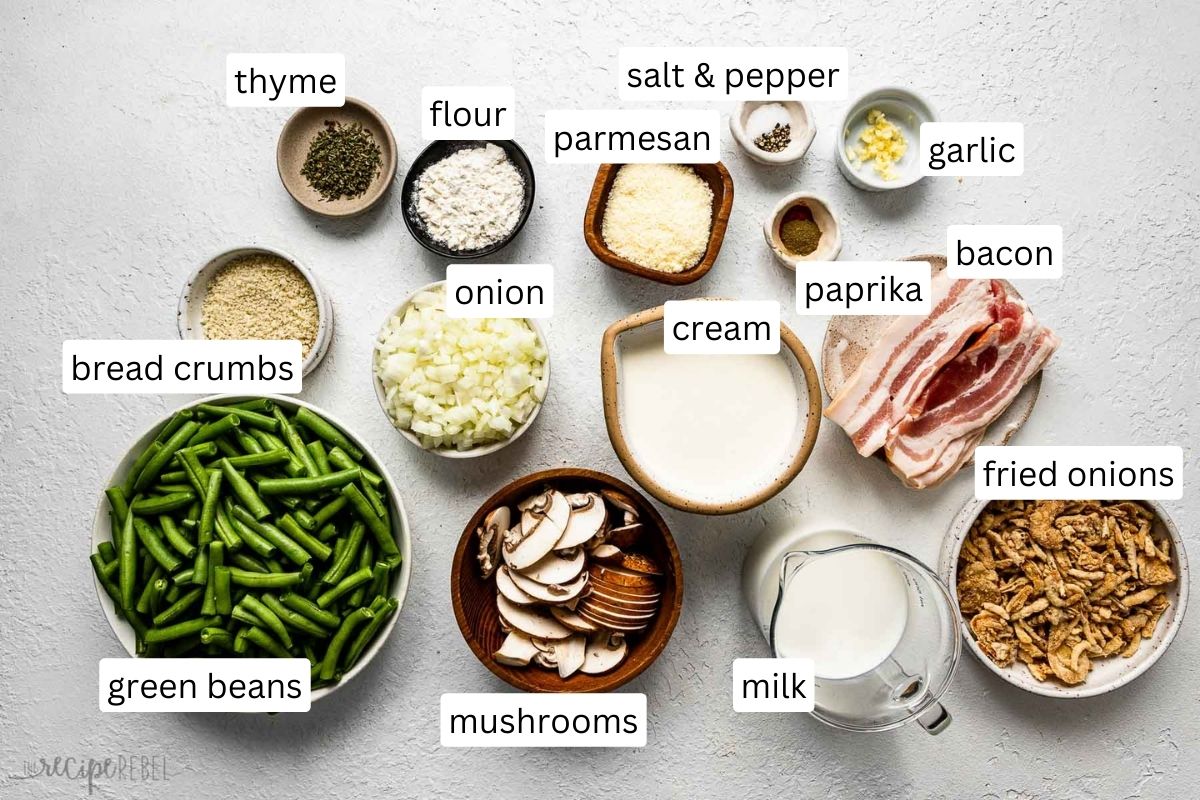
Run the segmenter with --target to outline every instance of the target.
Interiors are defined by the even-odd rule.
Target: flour
[[[485,147],[460,150],[427,167],[418,177],[415,188],[416,212],[432,238],[452,250],[467,251],[483,248],[502,240],[510,234],[517,225],[523,206],[524,180],[503,149],[488,143]]]

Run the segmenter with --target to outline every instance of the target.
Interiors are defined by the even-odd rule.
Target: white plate
[[[219,401],[237,401],[266,397],[289,409],[302,406],[312,410],[340,430],[362,450],[375,472],[382,476],[386,486],[393,533],[402,557],[399,573],[393,579],[391,595],[400,604],[355,664],[337,684],[311,690],[311,700],[315,702],[334,693],[366,668],[391,633],[402,610],[411,575],[411,539],[406,515],[395,483],[375,453],[343,423],[316,406],[293,398],[275,395],[218,395],[200,399],[179,408],[187,408]],[[112,601],[91,571],[101,606],[113,632],[129,655],[135,656],[136,641],[134,632],[127,622],[118,618]],[[175,409],[159,420],[128,450],[105,485],[112,486],[122,482],[126,473],[138,456],[179,409]],[[111,530],[107,498],[101,490],[93,523],[91,552],[103,541],[111,541]]]
[[[281,258],[296,268],[306,280],[312,289],[318,305],[318,324],[316,340],[303,362],[302,372],[306,377],[322,360],[332,340],[333,322],[333,308],[313,273],[296,259],[273,247],[259,246],[245,246],[222,251],[192,272],[180,293],[177,312],[177,323],[181,339],[204,339],[202,307],[208,283],[219,271],[236,258],[256,254],[267,254]]]
[[[1166,590],[1170,604],[1161,617],[1150,640],[1143,640],[1137,652],[1130,659],[1117,656],[1092,661],[1093,667],[1084,682],[1076,686],[1067,686],[1052,679],[1042,682],[1036,680],[1024,664],[1018,661],[1009,667],[999,667],[979,647],[965,617],[960,620],[963,636],[969,648],[986,667],[1007,682],[1034,694],[1058,698],[1079,698],[1097,696],[1118,689],[1144,673],[1160,658],[1175,637],[1183,620],[1189,593],[1189,567],[1181,535],[1161,505],[1153,501],[1141,501],[1157,515],[1153,533],[1157,538],[1169,538],[1173,550],[1172,560],[1178,579]],[[939,563],[939,572],[952,594],[957,599],[957,565],[960,549],[975,520],[990,501],[971,499],[955,518],[945,539]]]
[[[385,390],[375,371],[375,359],[376,349],[384,329],[390,320],[401,313],[419,293],[433,290],[444,285],[446,281],[438,281],[426,285],[414,291],[389,313],[380,327],[371,349],[371,379],[379,405],[388,420],[405,439],[423,451],[447,458],[458,459],[479,457],[497,452],[518,439],[527,431],[539,414],[545,401],[545,397],[535,407],[526,421],[516,428],[508,438],[497,442],[478,446],[465,450],[459,450],[452,448],[426,448],[414,433],[396,426],[388,410],[385,397]],[[524,319],[533,330],[546,353],[544,365],[544,377],[548,397],[550,377],[550,353],[544,333],[535,319]]]

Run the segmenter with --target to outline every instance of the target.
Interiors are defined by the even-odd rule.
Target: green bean
[[[245,411],[249,411],[265,413],[269,413],[275,406],[274,401],[269,398],[262,397],[230,404],[228,407]]]
[[[156,441],[150,444],[135,460],[131,466],[124,482],[121,487],[123,495],[127,498],[131,496],[135,489],[136,480],[147,464],[159,453],[163,445]]]
[[[208,422],[199,428],[188,442],[188,446],[193,446],[215,440],[236,429],[241,423],[237,414],[227,413],[226,415],[212,422]]]
[[[188,472],[181,468],[170,472],[164,472],[159,475],[159,480],[163,484],[183,484],[189,481]]]
[[[346,542],[343,550],[321,579],[322,583],[333,585],[341,581],[357,558],[365,533],[365,525],[357,520],[352,526],[349,535],[340,540]]]
[[[198,459],[212,458],[218,454],[219,450],[218,446],[215,441],[210,441],[181,448],[181,452],[185,452],[193,456]]]
[[[283,622],[275,612],[256,597],[248,594],[242,601],[242,605],[261,620],[264,626],[289,650],[292,646],[292,640]]]
[[[330,547],[303,529],[291,514],[284,514],[279,520],[278,527],[293,539],[303,548],[319,561],[326,561],[332,552]]]
[[[232,584],[252,588],[267,588],[271,589],[286,588],[297,585],[301,582],[302,576],[300,572],[273,573],[263,574],[250,571],[236,567],[229,567]]]
[[[316,531],[318,527],[314,518],[309,512],[303,509],[299,509],[294,512],[294,517],[299,524],[306,530],[310,532]]]
[[[285,624],[311,636],[322,638],[329,636],[329,632],[316,623],[310,620],[299,613],[287,607],[276,597],[269,593],[264,593],[261,597],[261,602]]]
[[[329,523],[322,527],[318,533],[318,539],[324,542],[326,542],[337,536],[337,528],[333,523]]]
[[[355,445],[339,430],[327,421],[306,407],[301,406],[296,409],[295,418],[296,422],[309,430],[319,438],[332,446],[339,447],[356,461],[363,459],[363,452]]]
[[[359,608],[346,616],[327,647],[322,663],[320,674],[320,679],[329,680],[333,678],[343,649],[356,628],[361,624],[374,618],[374,614],[367,608]]]
[[[150,612],[150,603],[151,595],[154,590],[154,583],[159,580],[162,580],[165,573],[162,567],[156,565],[148,580],[146,581],[140,594],[135,604],[135,609],[140,613],[145,614]],[[163,592],[165,594],[166,588],[164,585]]]
[[[341,597],[372,579],[372,570],[368,568],[362,568],[344,578],[335,585],[321,594],[317,600],[317,605],[321,608],[326,609]]]
[[[347,484],[342,489],[342,496],[346,498],[360,518],[366,523],[383,555],[390,557],[399,556],[399,551],[389,527],[376,515],[365,497],[355,484]]]
[[[250,427],[267,431],[273,433],[278,430],[278,422],[271,417],[246,409],[237,409],[236,415],[242,423]],[[215,417],[221,417],[229,414],[229,408],[211,404],[201,404],[196,408]]]
[[[246,631],[246,639],[264,650],[269,654],[275,657],[284,658],[291,658],[292,654],[271,638],[267,632],[256,626],[250,626]]]
[[[282,449],[267,451],[260,451],[256,453],[237,456],[227,459],[231,466],[241,469],[276,465],[286,463],[289,457],[289,451]]]
[[[180,588],[183,584],[172,581],[172,585],[168,589],[164,597],[165,602],[168,604],[174,604],[182,595],[182,591]]]
[[[164,578],[159,578],[147,584],[149,588],[149,592],[147,596],[147,606],[144,610],[140,608],[138,609],[139,613],[144,613],[155,614],[162,610],[162,603],[168,589],[171,585],[169,581]]]
[[[316,511],[313,516],[317,527],[322,528],[350,502],[344,496],[339,495],[327,504]]]
[[[234,621],[242,623],[246,625],[257,626],[262,624],[260,619],[247,608],[242,603],[233,606],[231,610],[231,617]]]
[[[332,472],[323,443],[319,440],[315,440],[306,444],[306,447],[315,464],[320,475],[325,475]]]
[[[252,556],[242,553],[232,553],[229,558],[230,564],[252,572],[266,573],[270,572],[267,566]]]
[[[198,551],[197,556],[193,564],[193,571],[192,584],[202,586],[207,585],[208,571],[208,553],[207,542],[198,546]]]
[[[208,544],[209,558],[207,577],[201,610],[201,614],[217,614],[216,597],[216,570],[224,566],[224,543],[218,540],[214,540]]]
[[[213,441],[218,450],[219,454],[223,457],[235,457],[242,454],[236,445],[225,435]]]
[[[221,566],[214,569],[214,601],[217,614],[226,615],[231,613],[232,602],[230,573],[228,567]]]
[[[121,486],[112,486],[105,490],[105,493],[112,511],[116,516],[117,522],[123,524],[129,508],[124,491]]]
[[[234,652],[240,655],[245,655],[248,651],[249,643],[246,637],[247,631],[250,629],[247,627],[240,630],[235,637],[234,642]]]
[[[283,555],[294,563],[303,566],[312,556],[294,540],[277,527],[271,524],[257,520],[245,509],[236,504],[233,508],[233,517],[278,548]]]
[[[202,466],[194,453],[185,450],[179,452],[176,457],[177,464],[179,463],[187,477],[188,481],[195,490],[198,498],[204,499],[208,474],[208,470]]]
[[[182,448],[199,427],[194,421],[187,420],[179,428],[161,447],[146,464],[136,479],[134,486],[135,490],[140,490],[153,485],[158,475],[173,456],[176,451]]]
[[[159,526],[167,543],[185,559],[193,559],[196,553],[196,548],[180,531],[171,517],[165,514],[158,517]]]
[[[220,466],[234,494],[246,509],[253,515],[253,519],[260,520],[270,515],[270,510],[257,494],[247,479],[230,464],[229,460],[225,458],[220,461]]]
[[[239,446],[245,453],[250,455],[263,453],[264,449],[256,438],[248,432],[243,430],[239,427],[232,432]]]
[[[316,477],[278,478],[265,478],[258,481],[258,490],[261,494],[270,496],[277,495],[302,495],[313,494],[340,487],[350,483],[359,477],[360,471],[356,468],[351,470],[345,470]]]
[[[101,541],[97,547],[97,552],[102,558],[104,563],[114,562],[116,558],[116,549],[113,542],[109,541]]]
[[[374,615],[362,628],[347,650],[343,665],[344,671],[349,671],[355,664],[368,644],[397,609],[400,604],[393,598],[389,598],[379,610],[371,609]]]
[[[155,438],[155,441],[161,444],[169,439],[185,422],[194,418],[194,412],[190,409],[185,408],[176,412]]]
[[[318,624],[327,628],[337,627],[341,619],[334,613],[324,610],[308,599],[293,592],[289,592],[281,596],[280,600],[284,605]]]
[[[232,514],[234,507],[230,498],[226,498],[227,504],[225,508],[226,514],[232,528],[246,546],[260,556],[266,558],[270,557],[276,553],[277,549],[273,544],[259,535],[255,530],[244,524]]]
[[[272,411],[280,426],[279,431],[284,441],[292,452],[302,465],[306,474],[310,477],[319,477],[316,465],[307,449],[303,440],[282,411],[277,407]]]
[[[215,522],[215,512],[219,500],[223,475],[222,471],[214,470],[208,474],[204,498],[201,513],[198,534],[198,543],[202,546],[208,543],[212,539]]]
[[[173,494],[185,493],[194,497],[196,496],[192,486],[186,483],[173,484],[163,483],[159,483],[148,490],[160,496],[165,496]]]
[[[227,629],[216,627],[205,627],[200,632],[201,642],[207,645],[216,645],[225,650],[233,651],[233,637]]]
[[[112,601],[114,606],[119,614],[122,614],[122,601],[120,588],[113,581],[111,575],[106,573],[106,565],[101,557],[98,553],[94,553],[90,558],[97,580],[108,595]]]
[[[175,620],[184,612],[201,599],[204,590],[198,587],[190,590],[171,605],[153,618],[154,627],[161,627]]]
[[[387,507],[380,493],[368,482],[364,481],[360,481],[359,485],[363,494],[368,500],[377,516],[386,524],[390,524],[390,520]]]
[[[352,458],[343,450],[339,447],[334,447],[329,451],[328,456],[330,463],[340,469],[347,469],[357,467],[362,471],[363,478],[377,488],[383,484],[384,480],[381,475],[359,464],[357,460]]]
[[[230,521],[224,511],[224,505],[218,504],[215,511],[214,528],[217,538],[223,542],[227,551],[234,552],[240,549],[243,543],[241,538],[234,530]]]
[[[197,496],[191,491],[185,492],[178,492],[158,497],[142,497],[130,505],[130,509],[136,514],[148,516],[170,512],[188,506]]]
[[[121,601],[120,605],[128,612],[133,612],[135,603],[135,589],[137,574],[137,537],[134,528],[134,513],[127,513],[123,528],[121,546],[119,552],[119,566],[118,579]]]
[[[183,562],[176,553],[166,547],[158,533],[149,523],[139,517],[134,516],[134,525],[138,539],[156,563],[169,573],[177,571]]]
[[[301,474],[305,471],[302,464],[295,456],[285,442],[277,436],[265,431],[255,430],[251,432],[255,439],[262,445],[265,450],[275,450],[282,449],[288,452],[288,461],[284,468],[285,473],[293,477]]]
[[[171,579],[173,584],[176,586],[180,586],[190,584],[193,582],[194,572],[194,568],[186,568],[174,574]]]
[[[372,570],[372,581],[369,589],[367,593],[368,597],[374,598],[382,596],[386,597],[387,593],[391,568],[387,562],[376,562]]]
[[[217,617],[199,617],[186,621],[164,627],[156,621],[154,627],[147,631],[145,639],[149,643],[165,642],[180,639],[198,634],[206,627],[218,626],[221,620]]]

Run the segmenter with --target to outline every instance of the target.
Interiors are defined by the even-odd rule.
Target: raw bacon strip
[[[928,316],[900,316],[889,326],[827,408],[824,415],[844,428],[860,455],[870,455],[885,444],[889,431],[902,418],[940,369],[960,352],[969,338],[996,322],[996,290],[1002,291],[999,283],[985,280],[952,280],[943,271],[934,276],[931,283],[932,311]]]
[[[997,311],[998,321],[938,373],[902,420],[889,433],[885,452],[892,467],[912,485],[934,485],[952,474],[973,452],[974,444],[963,453],[946,453],[953,443],[957,451],[969,437],[978,435],[1008,407],[1024,385],[1045,363],[1059,343],[1053,333],[1039,324],[1022,301],[1003,297],[1002,289]]]
[[[904,475],[894,464],[888,463],[892,470],[909,488],[920,489],[927,488],[941,482],[957,473],[962,466],[969,460],[986,432],[986,428],[981,428],[976,431],[952,441],[943,452],[940,458],[928,472],[912,477]]]

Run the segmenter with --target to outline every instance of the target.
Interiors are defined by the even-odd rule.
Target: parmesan
[[[661,272],[676,273],[689,269],[698,263],[706,250],[711,230],[713,193],[708,184],[689,167],[670,164],[627,164],[619,168],[610,193],[602,222],[602,236],[606,245],[616,254],[641,266]]]

